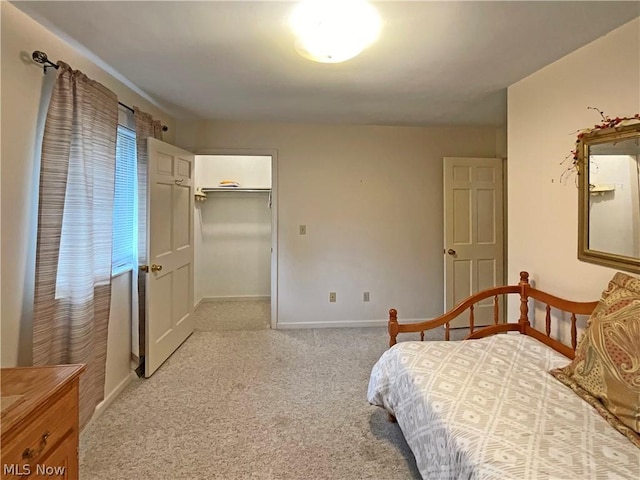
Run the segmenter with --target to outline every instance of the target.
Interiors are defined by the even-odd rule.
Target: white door
[[[151,376],[164,361],[190,336],[194,329],[193,311],[194,255],[194,231],[193,227],[194,195],[193,185],[194,155],[178,148],[149,137],[148,142],[148,221],[147,225],[148,269],[146,288],[146,338],[145,377]]]
[[[445,311],[449,310],[470,295],[482,290],[503,284],[503,179],[502,158],[462,158],[446,157],[444,161],[444,207]],[[489,298],[476,305],[474,311],[474,325],[487,325],[493,323],[493,299]],[[451,323],[452,327],[466,327],[469,322],[467,315]],[[503,304],[499,307],[504,311]]]

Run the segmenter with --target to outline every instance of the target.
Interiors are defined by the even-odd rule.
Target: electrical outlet
[[[336,302],[336,292],[330,292],[329,295],[329,302]]]
[[[370,300],[370,293],[368,292],[364,292],[363,295],[363,302],[369,302]]]
[[[306,225],[300,225],[299,228],[299,234],[302,235],[306,235]]]

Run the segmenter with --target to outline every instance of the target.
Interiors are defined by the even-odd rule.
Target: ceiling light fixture
[[[290,19],[291,26],[297,38],[295,45],[296,51],[304,57],[317,62],[326,63],[337,63],[346,61],[358,55],[378,38],[381,28],[381,20],[375,8],[364,0],[304,0],[295,9]]]

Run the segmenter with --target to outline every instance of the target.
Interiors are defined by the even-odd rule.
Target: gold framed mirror
[[[577,155],[579,207],[578,258],[583,261],[637,273],[640,273],[640,123],[634,123],[630,125],[592,130],[581,135],[577,144]]]

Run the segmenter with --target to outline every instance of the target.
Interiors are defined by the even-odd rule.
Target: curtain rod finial
[[[32,59],[36,62],[42,64],[48,62],[48,58],[47,54],[41,51],[35,50],[32,54]]]
[[[47,54],[44,52],[36,50],[32,54],[32,60],[35,62],[44,66],[44,73],[46,73],[48,68],[53,68],[58,69],[58,65],[49,60]]]

